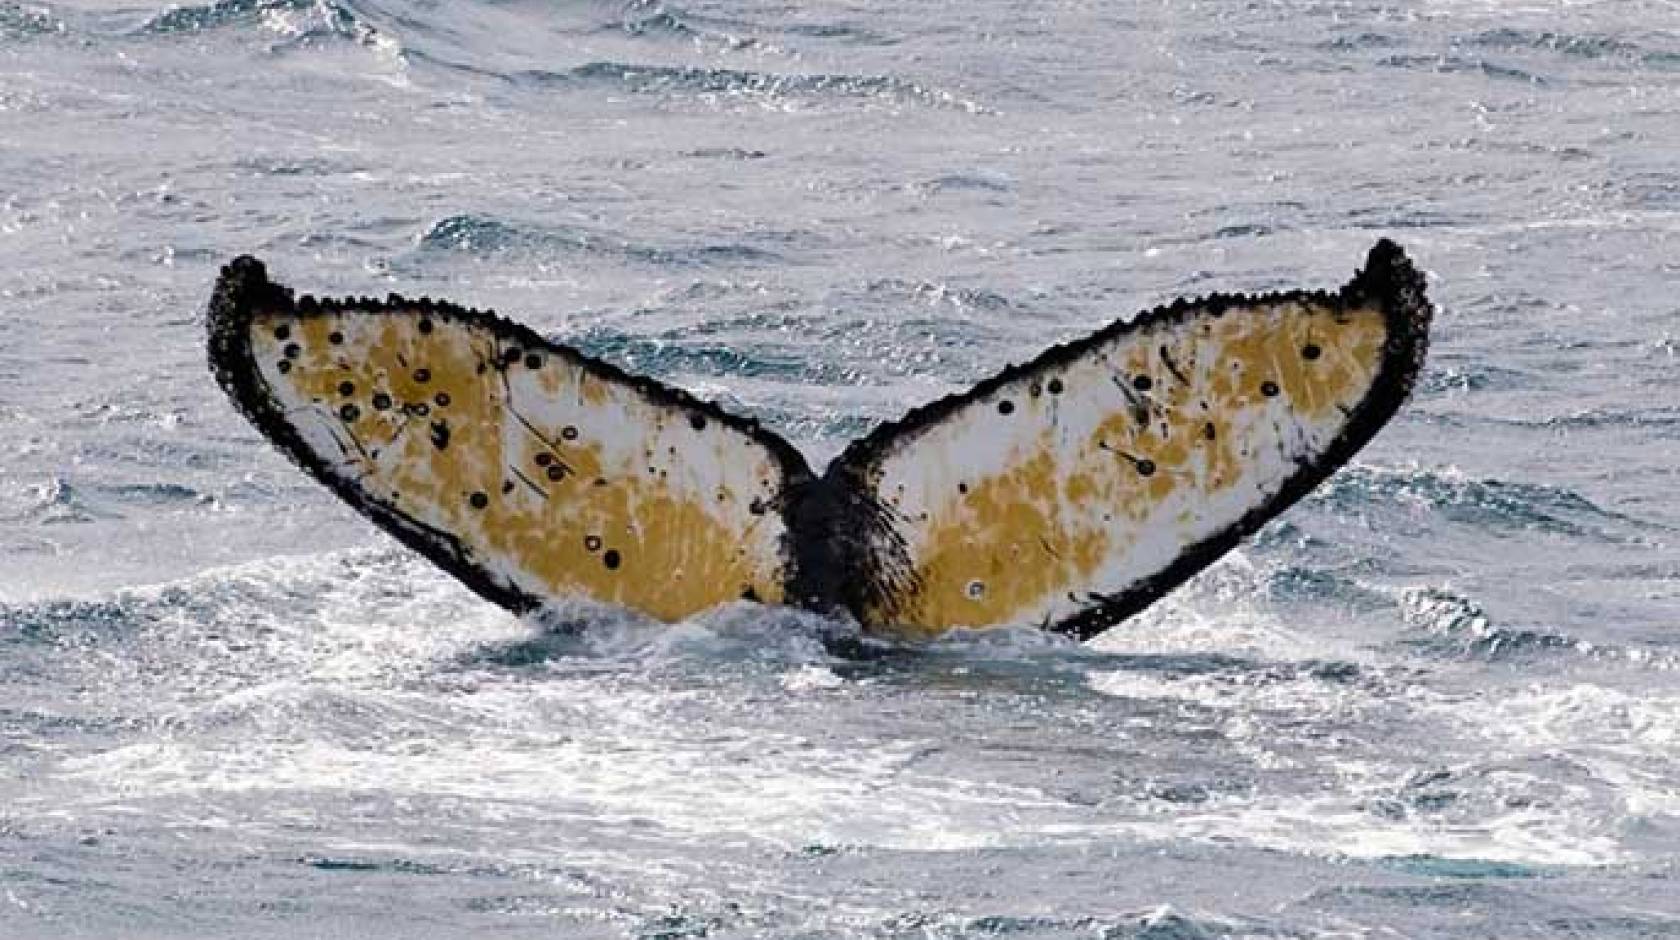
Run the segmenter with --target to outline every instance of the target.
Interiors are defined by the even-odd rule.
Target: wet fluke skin
[[[809,476],[797,452],[756,426],[646,379],[631,377],[490,314],[405,299],[294,302],[291,293],[269,283],[261,263],[243,258],[224,271],[211,311],[211,357],[215,374],[249,418],[295,460],[357,509],[493,601],[526,612],[551,597],[587,597],[673,621],[742,597],[778,604],[791,577],[784,494]]]
[[[1364,270],[1340,292],[1214,297],[1159,308],[1006,371],[965,394],[928,405],[852,444],[818,480],[793,447],[760,427],[649,379],[631,376],[495,316],[422,300],[297,301],[250,258],[225,269],[210,310],[211,367],[246,415],[296,461],[370,518],[492,600],[522,612],[553,598],[584,597],[672,621],[741,598],[848,612],[874,631],[929,636],[955,629],[1027,624],[1088,637],[1140,610],[1226,552],[1329,475],[1374,435],[1402,403],[1423,361],[1430,315],[1421,278],[1397,246],[1385,241],[1373,248]]]
[[[1364,271],[1338,293],[1300,292],[1251,297],[1216,296],[1157,309],[1010,369],[965,394],[927,406],[851,445],[829,472],[856,496],[857,511],[874,517],[845,551],[859,566],[847,604],[864,623],[933,635],[957,627],[1036,624],[1087,637],[1137,612],[1209,564],[1317,485],[1365,444],[1399,408],[1422,365],[1431,313],[1420,276],[1396,245],[1385,241],[1372,249]]]

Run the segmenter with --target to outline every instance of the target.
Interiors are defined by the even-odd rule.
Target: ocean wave
[[[1669,212],[1680,211],[1680,175],[1670,171],[1628,173],[1614,184],[1614,190],[1622,201],[1631,209],[1647,211]]]
[[[704,244],[692,246],[668,247],[639,244],[619,236],[579,227],[533,224],[478,214],[460,214],[438,219],[417,237],[416,245],[421,251],[441,251],[480,255],[512,254],[531,255],[579,254],[667,267],[762,264],[784,260],[774,252],[744,244]]]
[[[100,805],[120,783],[124,800],[315,799],[323,792],[383,800],[493,801],[498,826],[562,816],[612,837],[727,839],[774,845],[847,845],[923,851],[985,851],[1024,846],[1234,845],[1340,859],[1483,858],[1516,865],[1595,864],[1616,857],[1607,839],[1586,837],[1576,797],[1491,768],[1451,766],[1447,778],[1349,762],[1358,734],[1410,700],[1357,664],[1328,661],[1254,662],[1226,655],[1118,656],[1029,630],[960,635],[925,647],[892,647],[872,661],[835,658],[824,639],[842,626],[807,615],[739,605],[668,628],[589,610],[555,610],[562,625],[594,617],[583,634],[560,629],[535,637],[511,618],[462,630],[463,601],[442,595],[398,553],[360,552],[254,564],[83,604],[31,606],[81,651],[73,660],[92,663],[106,709],[117,707],[113,685],[157,712],[142,732],[53,768],[53,778]],[[1044,722],[1058,701],[1076,702],[1075,723],[1118,721],[1130,749],[1141,734],[1202,760],[1204,747],[1219,747],[1217,776],[1149,774],[1116,793],[1112,781],[1086,796],[1042,783],[1042,753],[1109,782],[1111,753],[1067,747]],[[392,848],[320,847],[303,858],[331,871],[435,864]],[[1350,778],[1304,794],[1280,793],[1256,777],[1268,767],[1312,767],[1322,760]],[[996,735],[977,751],[951,743],[972,716]],[[866,714],[892,715],[876,726],[828,703],[856,700]],[[1030,759],[1021,784],[1007,780],[1007,769]],[[979,766],[935,759],[945,749]],[[997,719],[1022,709],[1019,729]],[[1651,724],[1644,747],[1667,732]]]
[[[1286,604],[1299,603],[1332,604],[1358,610],[1371,610],[1392,607],[1392,600],[1381,592],[1368,586],[1358,579],[1315,565],[1284,565],[1268,571],[1261,586],[1266,597],[1273,602]]]
[[[138,36],[165,37],[189,35],[224,29],[259,29],[279,37],[273,48],[283,50],[303,48],[318,40],[342,40],[366,47],[399,64],[405,59],[405,50],[398,40],[377,27],[353,6],[340,0],[212,0],[208,3],[171,7],[144,20],[133,33]]]
[[[647,2],[631,2],[614,23],[603,26],[601,30],[615,32],[630,37],[660,40],[676,40],[712,46],[727,51],[737,51],[762,48],[766,44],[757,37],[732,29],[730,22],[718,18],[697,15],[689,11],[660,2]]]
[[[1593,642],[1553,630],[1518,627],[1497,623],[1477,600],[1444,586],[1412,586],[1389,592],[1403,622],[1416,633],[1406,644],[1432,655],[1502,661],[1564,656],[1583,662],[1593,662],[1666,672],[1680,671],[1680,656],[1663,648],[1646,645]],[[1660,577],[1667,572],[1660,570],[1639,570],[1641,577]]]
[[[1439,74],[1471,74],[1497,80],[1512,81],[1535,85],[1546,85],[1550,83],[1547,79],[1537,74],[1509,65],[1493,62],[1486,59],[1469,57],[1446,53],[1431,55],[1394,55],[1383,58],[1378,62],[1380,66],[1405,70],[1423,71]]]
[[[854,23],[837,22],[821,23],[795,23],[786,24],[780,27],[784,33],[792,36],[837,41],[855,45],[884,46],[897,44],[901,40],[897,37]]]
[[[1238,675],[1162,679],[1125,673],[1093,675],[1093,691],[1126,700],[1135,725],[1172,727],[1175,751],[1202,735],[1229,750],[1218,765],[1228,777],[1247,765],[1250,785],[1204,796],[1181,785],[1161,797],[1153,817],[1114,818],[1112,830],[1139,838],[1187,839],[1394,866],[1417,864],[1506,866],[1514,876],[1571,865],[1603,865],[1629,858],[1618,839],[1601,831],[1594,816],[1610,790],[1585,764],[1568,756],[1551,756],[1520,733],[1489,757],[1489,743],[1506,733],[1480,698],[1438,695],[1416,686],[1411,678],[1392,671],[1361,673],[1355,681],[1327,682],[1310,677],[1257,681]],[[1295,783],[1286,792],[1277,788],[1279,773]]]
[[[862,45],[890,45],[898,40],[879,32],[853,23],[840,22],[760,21],[708,13],[703,14],[659,0],[631,0],[612,24],[603,28],[620,31],[630,36],[717,43],[729,49],[761,49],[767,47],[763,35],[778,35]]]
[[[955,285],[944,282],[919,280],[915,281],[893,278],[870,280],[863,288],[864,296],[878,302],[897,303],[912,302],[933,306],[947,306],[963,312],[994,313],[1015,310],[1015,305],[1008,296],[990,289]],[[973,338],[973,333],[964,332],[964,336]]]
[[[769,155],[763,150],[728,147],[709,147],[683,151],[682,156],[697,159],[711,159],[738,160],[742,161],[764,159]]]
[[[654,0],[636,0],[626,4],[625,8],[614,23],[604,28],[615,29],[634,36],[661,36],[692,39],[704,36],[706,32],[690,23],[690,13]]]
[[[358,161],[354,161],[335,155],[298,153],[284,156],[266,154],[259,156],[246,156],[234,160],[231,165],[239,171],[265,176],[286,177],[333,177],[368,171],[369,167]]]
[[[1461,227],[1484,221],[1484,216],[1474,209],[1461,209],[1455,212],[1419,205],[1382,204],[1348,208],[1340,216],[1348,225],[1371,231],[1402,229],[1424,229]]]
[[[1368,513],[1373,507],[1418,506],[1446,521],[1500,534],[1542,533],[1615,542],[1637,541],[1650,524],[1602,508],[1570,489],[1550,485],[1474,478],[1451,472],[1352,465],[1340,471],[1310,497],[1308,502],[1346,513]]]
[[[515,81],[537,88],[612,88],[635,94],[707,96],[738,99],[767,105],[803,101],[855,99],[877,100],[978,112],[984,110],[980,105],[949,92],[891,76],[828,74],[782,74],[749,70],[632,64],[598,60],[563,71],[532,70],[516,74]]]
[[[1418,380],[1416,391],[1421,395],[1516,389],[1525,387],[1533,382],[1533,377],[1528,373],[1518,369],[1493,365],[1481,362],[1455,362],[1451,356],[1434,356]]]
[[[853,408],[813,407],[798,405],[782,405],[762,400],[747,401],[725,392],[713,396],[727,410],[751,416],[791,441],[801,444],[814,441],[823,446],[819,455],[824,459],[830,458],[846,443],[866,433],[883,420],[898,415],[875,415],[861,412]],[[806,454],[817,466],[819,453],[806,449]],[[854,376],[854,381],[863,382],[863,378]]]
[[[1493,660],[1563,651],[1589,652],[1590,648],[1570,637],[1545,631],[1514,628],[1495,624],[1480,604],[1470,598],[1441,587],[1416,587],[1402,590],[1399,601],[1402,620],[1428,637],[1428,643],[1456,655],[1470,655]]]
[[[1645,67],[1662,70],[1680,69],[1680,51],[1664,49],[1651,49],[1631,40],[1598,34],[1572,34],[1549,31],[1499,28],[1475,33],[1459,41],[1464,45],[1510,50],[1529,50],[1555,53],[1565,56],[1593,60],[1618,60]]]
[[[1366,673],[1356,663],[1314,660],[1265,662],[1234,657],[1204,654],[1143,658],[1120,670],[1091,669],[1081,677],[1091,690],[1108,697],[1193,705],[1208,710],[1257,718],[1269,714],[1269,721],[1334,720],[1335,714],[1354,706],[1386,684],[1380,676]]]
[[[238,499],[264,493],[244,481],[232,483],[219,494],[208,492],[183,484],[160,480],[115,481],[107,480],[75,480],[60,476],[52,476],[35,482],[0,486],[0,522],[38,526],[86,523],[123,518],[133,511],[154,512],[175,509],[199,509],[216,506],[225,494],[234,494]]]
[[[1369,49],[1385,49],[1403,45],[1403,41],[1390,34],[1371,31],[1363,31],[1343,35],[1319,42],[1317,48],[1334,51],[1351,51]]]
[[[118,628],[125,633],[159,632],[155,638],[167,644],[179,638],[185,645],[173,654],[200,647],[206,636],[215,634],[236,643],[255,635],[272,636],[277,626],[294,635],[322,618],[342,614],[349,619],[365,618],[371,627],[402,619],[406,600],[424,600],[448,610],[445,599],[469,597],[454,582],[405,551],[383,548],[297,557],[278,557],[204,572],[187,578],[87,597],[53,598],[0,606],[0,627],[25,625],[55,635],[92,631],[101,634]]]
[[[202,32],[230,27],[259,25],[277,29],[285,22],[308,22],[312,35],[335,35],[343,38],[360,39],[372,32],[371,27],[362,22],[351,7],[333,0],[213,0],[207,3],[171,7],[147,18],[136,30],[137,34],[166,35]],[[292,20],[298,16],[307,17],[306,21]]]
[[[1166,904],[1152,909],[1099,916],[1062,916],[1016,914],[960,915],[948,912],[930,913],[899,913],[880,925],[880,936],[913,936],[937,940],[963,940],[999,937],[1058,938],[1099,938],[1103,940],[1214,940],[1218,938],[1303,938],[1312,935],[1273,926],[1262,921],[1219,916],[1181,913]]]
[[[831,663],[830,641],[849,648],[858,634],[856,624],[789,608],[744,603],[725,605],[675,624],[659,623],[621,608],[582,600],[555,601],[522,619],[478,599],[426,562],[401,549],[379,548],[263,560],[209,571],[188,578],[100,595],[0,604],[0,638],[79,645],[116,643],[137,662],[167,663],[218,677],[218,685],[264,679],[258,698],[311,693],[304,687],[288,691],[266,680],[364,676],[385,681],[406,675],[458,676],[462,670],[527,668],[565,662],[586,674],[619,668],[638,673],[662,666],[713,669],[726,663],[755,668]],[[450,624],[475,626],[469,631],[447,630]]]
[[[1658,437],[1673,437],[1680,434],[1680,406],[1670,406],[1653,402],[1646,406],[1630,407],[1595,407],[1563,414],[1556,414],[1533,418],[1500,418],[1498,422],[1512,426],[1564,430],[1579,430],[1605,428],[1624,428],[1641,430]]]
[[[840,382],[850,377],[845,366],[826,358],[812,357],[810,348],[802,343],[756,341],[749,344],[723,336],[713,341],[698,341],[688,338],[638,335],[606,327],[596,327],[576,336],[566,337],[567,343],[589,355],[610,361],[634,373],[658,376],[726,376],[745,379],[768,379],[799,384]]]
[[[1492,819],[1538,813],[1563,813],[1597,802],[1593,790],[1598,784],[1590,766],[1561,752],[1541,754],[1529,753],[1448,765],[1425,764],[1367,789],[1362,795],[1361,808],[1378,818],[1397,821],[1408,820],[1450,827],[1473,827]],[[1448,867],[1453,862],[1486,865],[1489,859],[1453,859],[1428,856],[1400,856],[1393,860],[1399,867],[1435,867],[1434,874],[1464,877],[1470,873],[1453,874]],[[1540,866],[1507,864],[1503,877],[1531,877],[1545,872]]]
[[[54,16],[49,8],[10,2],[0,2],[0,40],[19,40],[37,36],[63,34],[68,32],[68,27],[63,21]]]
[[[130,622],[128,605],[120,599],[93,600],[53,599],[41,601],[12,604],[0,603],[0,640],[20,644],[56,644],[68,637],[88,631],[117,626]]]
[[[1493,816],[1514,819],[1600,820],[1588,841],[1599,843],[1611,861],[1637,850],[1641,840],[1628,834],[1671,832],[1680,816],[1680,795],[1662,761],[1680,739],[1680,699],[1662,686],[1633,690],[1609,687],[1590,682],[1535,678],[1495,689],[1418,695],[1413,702],[1419,717],[1433,726],[1454,728],[1466,761],[1420,771],[1396,792],[1388,786],[1389,809],[1411,818],[1431,818],[1444,826],[1476,825]]]
[[[972,192],[998,194],[1013,192],[1015,188],[1014,181],[1002,174],[978,172],[948,173],[915,184],[914,191],[922,195],[931,196],[948,193]]]
[[[91,522],[109,515],[90,505],[84,494],[68,480],[62,477],[55,476],[45,480],[20,486],[9,486],[0,490],[0,521],[41,525],[73,524]]]
[[[639,671],[657,671],[666,666],[686,671],[706,661],[714,668],[813,667],[836,662],[833,649],[850,647],[858,634],[857,625],[795,609],[742,603],[724,605],[674,624],[660,623],[620,608],[583,601],[555,601],[529,616],[526,621],[538,628],[534,634],[482,645],[464,651],[456,661],[461,668],[534,669],[564,665],[588,673],[626,665]]]

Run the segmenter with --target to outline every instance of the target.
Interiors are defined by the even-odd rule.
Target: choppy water
[[[0,6],[0,936],[1106,937],[1680,937],[1680,6],[1659,0],[1334,2],[537,3],[532,0],[232,0],[164,8],[119,1]],[[1379,234],[1395,237],[1428,269],[1440,313],[1432,363],[1414,404],[1351,467],[1241,551],[1148,613],[1085,647],[1024,633],[828,653],[844,625],[745,605],[664,630],[595,610],[581,639],[508,617],[396,548],[287,464],[227,407],[202,365],[201,310],[219,263],[252,250],[285,282],[325,293],[428,294],[499,309],[593,352],[759,415],[821,460],[869,425],[1102,323],[1187,292],[1340,284]]]

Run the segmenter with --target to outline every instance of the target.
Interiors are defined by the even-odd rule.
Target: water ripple
[[[423,251],[440,251],[479,255],[514,254],[533,256],[550,256],[560,254],[580,254],[667,267],[674,266],[764,264],[783,260],[777,253],[749,245],[732,243],[671,247],[643,245],[613,234],[579,227],[533,224],[478,214],[451,215],[436,221],[417,237],[417,247]]]
[[[1509,533],[1536,532],[1609,541],[1635,541],[1638,537],[1628,530],[1646,530],[1653,525],[1602,508],[1567,488],[1533,483],[1475,479],[1455,473],[1413,469],[1388,469],[1357,465],[1342,470],[1315,493],[1308,501],[1347,513],[1363,512],[1374,506],[1410,504],[1420,506],[1446,520],[1485,531]]]
[[[1426,587],[1406,590],[1401,597],[1401,617],[1410,625],[1423,631],[1431,644],[1453,654],[1466,654],[1489,659],[1497,659],[1561,651],[1589,652],[1579,641],[1563,635],[1535,630],[1517,629],[1495,625],[1480,605],[1471,599],[1444,588]]]
[[[1549,82],[1540,75],[1512,66],[1493,62],[1485,59],[1473,58],[1450,54],[1431,55],[1392,55],[1381,60],[1378,65],[1391,68],[1432,72],[1438,74],[1474,74],[1494,79],[1519,82],[1536,85],[1545,85]]]
[[[68,33],[66,24],[52,15],[48,8],[11,2],[0,2],[0,40],[21,40],[36,36]]]
[[[144,35],[167,35],[201,32],[235,26],[275,26],[282,18],[307,17],[314,35],[335,35],[343,38],[360,39],[373,32],[350,7],[332,0],[213,0],[209,3],[175,6],[147,18],[135,32]]]
[[[1512,28],[1499,28],[1476,33],[1462,40],[1462,44],[1487,48],[1552,52],[1560,55],[1591,60],[1619,60],[1658,70],[1680,70],[1680,51],[1647,48],[1640,43],[1608,35],[1588,34],[1577,35],[1543,30],[1528,30]]]
[[[737,69],[644,65],[599,60],[562,71],[533,70],[519,73],[515,80],[540,88],[617,88],[634,94],[724,96],[766,104],[824,100],[859,99],[883,100],[899,104],[915,104],[974,112],[983,110],[980,105],[949,92],[891,76],[828,74],[783,74]]]

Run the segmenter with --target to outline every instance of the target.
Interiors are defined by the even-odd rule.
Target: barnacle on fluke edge
[[[555,597],[585,596],[672,621],[738,598],[848,612],[872,630],[930,636],[953,628],[1028,623],[1086,638],[1138,611],[1224,554],[1347,461],[1400,408],[1422,364],[1431,312],[1421,278],[1399,247],[1385,240],[1373,247],[1363,271],[1341,290],[1182,300],[1104,329],[880,427],[848,447],[819,478],[790,444],[751,421],[553,342],[496,315],[425,300],[296,300],[251,257],[224,268],[209,309],[210,359],[217,378],[246,416],[288,455],[364,514],[489,599],[521,613]]]

